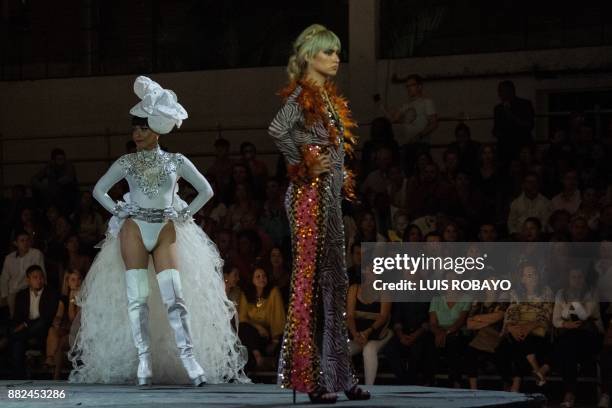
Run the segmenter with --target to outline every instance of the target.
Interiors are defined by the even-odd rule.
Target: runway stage
[[[292,392],[281,389],[274,385],[262,384],[239,385],[235,384],[211,385],[200,388],[173,386],[155,386],[148,388],[124,385],[77,385],[64,382],[42,381],[0,381],[1,394],[0,399],[0,406],[4,408],[15,407],[105,407],[166,407],[177,408],[198,406],[215,407],[285,407],[292,406]],[[381,386],[367,387],[373,392],[373,400],[356,402],[348,401],[342,393],[335,407],[402,407],[435,408],[460,407],[542,407],[545,401],[544,397],[539,394],[533,395],[517,394],[493,391],[477,391],[409,386]],[[9,399],[9,390],[18,391],[37,391],[40,396],[43,390],[65,390],[65,399],[37,399],[31,398]],[[306,395],[298,394],[297,404],[301,406],[310,405]]]

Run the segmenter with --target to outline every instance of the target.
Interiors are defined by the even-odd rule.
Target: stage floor
[[[200,388],[173,386],[154,386],[147,389],[124,385],[77,385],[64,382],[42,381],[0,381],[0,406],[4,408],[33,406],[66,407],[168,407],[177,408],[198,406],[215,407],[292,407],[292,392],[281,389],[274,385],[260,384],[234,384],[210,385]],[[348,401],[342,393],[336,406],[343,407],[409,407],[416,408],[477,407],[542,407],[546,399],[540,394],[532,395],[518,394],[494,391],[477,391],[409,386],[381,386],[368,387],[374,396],[370,401]],[[35,398],[9,399],[9,390],[18,391],[38,391],[39,396],[43,394],[43,390],[65,390],[65,399]],[[307,395],[298,394],[297,403],[302,406],[309,405]]]

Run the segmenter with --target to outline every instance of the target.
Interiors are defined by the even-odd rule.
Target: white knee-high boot
[[[150,339],[148,323],[148,317],[149,311],[147,301],[149,294],[148,269],[131,269],[126,271],[126,281],[128,304],[128,312],[134,343],[138,351],[139,363],[137,373],[138,385],[150,385],[152,382],[152,369],[150,347]]]
[[[184,301],[180,277],[179,272],[175,269],[167,269],[160,272],[157,276],[162,300],[167,310],[170,325],[174,332],[176,344],[179,350],[179,356],[188,375],[195,386],[200,386],[206,383],[204,371],[195,358],[192,350],[193,346],[189,327],[188,314]]]

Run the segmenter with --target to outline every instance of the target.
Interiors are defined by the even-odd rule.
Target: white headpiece
[[[139,76],[134,83],[134,91],[141,100],[138,104],[131,108],[130,113],[135,116],[147,119],[149,127],[158,134],[167,134],[176,126],[178,129],[181,125],[183,120],[188,117],[186,110],[178,103],[176,94],[170,90],[164,89],[157,83],[145,76]]]

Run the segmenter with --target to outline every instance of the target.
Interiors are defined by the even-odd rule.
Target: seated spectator
[[[240,272],[241,289],[245,289],[244,285],[248,285],[251,280],[250,275],[255,264],[262,259],[261,242],[257,233],[251,230],[243,230],[238,233],[235,241],[237,244],[237,250],[234,257],[232,255],[232,265],[237,267]]]
[[[26,231],[30,236],[32,241],[31,246],[44,252],[46,246],[47,234],[43,224],[38,220],[37,213],[31,208],[25,208],[21,211],[19,219],[15,224],[15,226],[10,235],[10,239],[14,241],[16,238],[16,232]]]
[[[508,390],[519,393],[522,377],[531,370],[538,378],[538,385],[543,385],[546,381],[545,377],[549,368],[548,361],[548,336],[552,320],[553,298],[552,291],[541,283],[541,276],[535,264],[525,261],[519,268],[519,286],[511,291],[510,297],[511,303],[506,311],[502,333],[503,338],[498,350],[502,358],[502,377]]]
[[[550,228],[551,235],[558,236],[569,236],[569,226],[571,218],[571,215],[568,211],[561,209],[552,212],[551,216],[549,217],[548,224]]]
[[[365,140],[361,153],[361,170],[359,173],[366,176],[375,170],[376,162],[375,157],[376,153],[381,146],[386,146],[390,147],[395,156],[393,159],[397,162],[399,159],[399,147],[394,138],[393,130],[391,122],[386,117],[379,117],[374,119],[373,118],[370,128],[369,139]]]
[[[563,188],[561,192],[555,196],[553,198],[551,202],[553,211],[563,209],[573,215],[578,211],[581,203],[581,194],[578,188],[578,176],[576,170],[570,169],[563,174],[562,181]]]
[[[268,260],[269,262],[269,267],[272,283],[280,292],[282,296],[284,305],[288,305],[291,280],[291,273],[289,267],[285,262],[285,258],[282,251],[279,247],[273,247],[269,252]]]
[[[414,224],[409,224],[404,231],[402,242],[422,242],[423,240],[423,234],[421,230],[418,226]]]
[[[466,366],[470,389],[478,389],[478,378],[479,370],[483,365],[483,361],[490,360],[499,366],[499,356],[497,349],[501,340],[501,332],[506,309],[508,305],[503,294],[499,295],[494,291],[486,291],[486,301],[473,303],[467,318],[467,328],[473,331],[474,335],[467,348],[466,355]],[[496,279],[492,274],[488,279]]]
[[[256,157],[256,146],[250,142],[243,142],[240,147],[241,158],[243,163],[247,165],[255,181],[255,191],[263,193],[265,183],[269,173],[265,163]],[[259,199],[264,197],[258,195]]]
[[[242,293],[241,289],[238,285],[239,281],[239,272],[238,268],[232,266],[228,263],[225,263],[223,269],[224,280],[225,286],[225,291],[228,298],[230,300],[237,306],[238,306]]]
[[[266,199],[263,205],[263,210],[258,222],[266,233],[269,235],[275,245],[282,247],[289,244],[290,240],[289,225],[284,204],[284,195],[281,189],[281,183],[276,179],[269,179],[266,184]]]
[[[457,151],[451,148],[447,148],[443,154],[443,161],[444,169],[441,173],[441,177],[445,179],[450,184],[454,185],[456,180],[457,174],[460,170],[459,165],[459,155]]]
[[[74,233],[73,229],[67,218],[63,216],[59,216],[55,222],[51,227],[49,238],[47,242],[47,250],[46,252],[49,258],[55,261],[61,261],[64,255],[65,249],[65,243],[69,236]]]
[[[221,138],[217,138],[214,143],[214,147],[216,155],[212,165],[208,169],[206,172],[206,176],[210,178],[215,184],[217,188],[215,192],[221,202],[227,203],[229,200],[228,194],[231,190],[230,187],[234,162],[229,156],[230,150],[230,143],[228,140]]]
[[[56,148],[51,151],[51,161],[46,165],[32,177],[32,189],[39,202],[45,207],[50,204],[56,204],[64,214],[70,214],[73,210],[76,202],[78,191],[78,184],[74,165],[66,159],[66,154],[62,149]]]
[[[382,234],[378,233],[376,218],[373,212],[369,210],[365,210],[359,214],[357,218],[357,230],[353,235],[348,237],[348,243],[347,247],[351,248],[354,242],[386,242],[386,238]]]
[[[434,337],[434,343],[437,355],[442,354],[444,355],[448,366],[449,381],[454,388],[460,388],[460,382],[463,369],[462,366],[462,360],[465,350],[466,340],[463,331],[471,305],[471,300],[464,294],[452,291],[449,284],[449,289],[441,294],[434,296],[429,307],[429,319],[431,331]],[[455,272],[452,271],[445,274],[446,279],[452,280],[456,277]],[[438,361],[439,357],[437,356],[434,365],[438,367]]]
[[[393,229],[388,230],[387,234],[387,238],[389,242],[401,242],[405,231],[408,226],[409,222],[408,214],[404,211],[398,209],[393,216]]]
[[[592,231],[596,231],[598,227],[600,215],[600,204],[597,190],[593,187],[586,187],[583,192],[582,199],[581,203],[576,215],[584,217],[588,222],[589,227]]]
[[[45,275],[44,256],[41,251],[32,247],[32,237],[26,231],[22,231],[16,234],[16,238],[13,243],[16,248],[16,250],[5,257],[2,272],[0,276],[0,304],[9,308],[10,317],[14,317],[15,309],[15,300],[17,293],[28,286],[27,276],[26,272],[31,265],[39,265],[43,273],[43,278]]]
[[[571,219],[569,228],[570,230],[570,238],[572,242],[586,242],[591,241],[591,231],[589,227],[587,219],[585,217],[577,215]]]
[[[458,202],[454,211],[457,217],[461,219],[470,226],[474,225],[478,220],[482,219],[484,198],[481,192],[475,187],[469,174],[463,170],[459,170],[456,175],[454,183],[458,198]]]
[[[524,221],[519,239],[519,241],[524,242],[539,242],[543,240],[542,224],[538,218],[533,217],[529,217]]]
[[[550,200],[539,193],[538,176],[534,173],[528,173],[523,179],[521,195],[512,202],[510,208],[510,212],[508,218],[508,230],[510,234],[518,235],[525,220],[530,217],[534,217],[538,219],[542,222],[548,220],[551,212]]]
[[[481,147],[479,143],[471,139],[471,132],[469,127],[464,123],[458,123],[454,132],[456,141],[450,144],[449,148],[457,152],[459,157],[459,167],[469,174],[471,176],[475,176],[478,171],[478,165]]]
[[[561,369],[565,391],[562,407],[570,408],[574,405],[579,363],[587,361],[593,361],[601,346],[604,329],[600,315],[600,307],[598,297],[586,280],[586,272],[578,268],[572,268],[569,272],[565,287],[557,292],[553,312],[553,324],[557,331],[555,349],[556,353],[555,365]]]
[[[427,386],[433,385],[435,372],[434,365],[430,363],[435,360],[435,352],[433,339],[429,327],[429,303],[424,301],[415,301],[413,302],[398,302],[393,304],[392,313],[392,324],[394,335],[385,347],[383,351],[399,384],[406,385],[414,385],[419,383],[418,375],[422,374],[423,378],[420,384]]]
[[[65,254],[62,261],[62,272],[60,278],[62,283],[64,280],[63,274],[64,276],[65,271],[76,270],[80,271],[83,276],[87,273],[91,265],[92,261],[91,257],[82,253],[81,250],[81,244],[78,235],[71,235],[66,240],[64,245],[65,247]]]
[[[73,321],[75,320],[80,309],[76,303],[76,297],[79,292],[82,278],[79,270],[70,270],[64,276],[64,282],[56,313],[52,325],[49,329],[47,338],[46,349],[46,365],[53,368],[53,380],[59,380],[61,375],[66,353],[70,349],[69,338]]]
[[[392,331],[388,328],[391,312],[391,302],[382,300],[380,292],[374,293],[372,299],[364,300],[363,287],[372,283],[368,280],[362,284],[357,282],[349,287],[347,299],[347,325],[349,332],[349,346],[350,354],[354,355],[361,352],[363,356],[365,385],[373,385],[376,378],[378,366],[378,353],[385,346],[392,336]],[[373,280],[375,275],[367,272],[366,277]]]
[[[499,165],[496,154],[495,146],[490,144],[484,144],[481,148],[479,155],[478,165],[479,167],[473,180],[473,184],[476,189],[482,193],[483,199],[482,207],[483,211],[481,215],[484,219],[491,220],[495,224],[508,221],[502,218],[505,203],[509,189],[505,175]]]
[[[233,231],[238,231],[242,229],[241,222],[243,216],[248,213],[257,214],[257,208],[251,192],[246,184],[237,184],[234,191],[232,202],[228,210],[225,222],[225,228],[231,229]]]
[[[478,235],[478,242],[496,242],[498,239],[498,233],[495,224],[489,223],[490,222],[485,222],[480,224]]]
[[[381,145],[377,150],[375,155],[376,169],[369,173],[361,185],[361,192],[365,198],[365,202],[372,204],[374,196],[378,193],[388,193],[391,183],[389,172],[394,163],[393,162],[393,152],[389,146]]]
[[[265,355],[274,356],[278,353],[285,322],[285,311],[281,295],[277,288],[272,286],[266,270],[260,267],[255,267],[246,285],[239,302],[239,338],[249,351],[248,369],[261,368],[264,362],[263,358]]]
[[[13,318],[14,328],[10,336],[11,356],[15,379],[25,379],[25,352],[29,341],[34,340],[43,350],[47,333],[57,309],[57,297],[52,291],[45,290],[44,275],[41,265],[31,265],[26,271],[27,288],[17,293],[15,300],[15,306]]]
[[[259,240],[261,243],[261,254],[268,254],[273,248],[274,244],[271,238],[262,227],[258,225],[257,220],[257,215],[253,212],[247,212],[241,217],[240,224],[242,231],[247,230],[255,232],[259,238]]]
[[[403,172],[400,166],[395,165],[389,169],[389,181],[390,181],[388,194],[389,196],[391,207],[391,211],[393,212],[401,210],[405,211],[409,197],[407,195],[408,183],[408,179]]]
[[[433,163],[426,165],[423,172],[418,176],[413,177],[408,184],[408,212],[412,218],[417,218],[424,215],[433,214],[440,212],[448,213],[457,200],[455,188],[440,176],[437,165]]]
[[[85,249],[90,252],[96,244],[99,243],[104,236],[105,230],[105,224],[101,215],[96,211],[92,193],[88,191],[82,193],[79,205],[77,208],[76,212],[71,215],[71,220]]]
[[[446,223],[442,229],[441,234],[442,238],[444,242],[457,242],[462,241],[462,235],[458,224],[454,221],[451,220]]]

